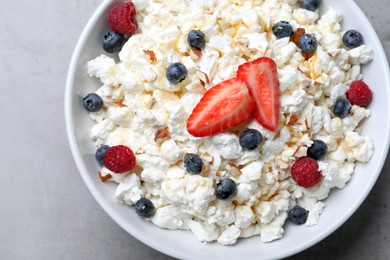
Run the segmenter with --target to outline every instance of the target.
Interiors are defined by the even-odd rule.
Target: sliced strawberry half
[[[225,131],[240,124],[250,117],[256,106],[254,101],[249,92],[245,82],[238,78],[234,78],[222,82],[208,90],[194,109],[187,122],[187,129],[190,134],[197,137],[201,137],[208,136]]]
[[[254,113],[256,120],[265,128],[271,131],[275,131],[278,127],[280,102],[279,99],[279,83],[276,64],[271,58],[263,57],[250,62],[239,65],[237,77],[245,81],[249,89],[250,94],[255,100],[257,108]]]

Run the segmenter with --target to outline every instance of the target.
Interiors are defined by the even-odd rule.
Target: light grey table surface
[[[65,79],[72,52],[81,31],[90,16],[101,1],[97,0],[84,1],[80,0],[61,1],[57,0],[15,0],[2,2],[0,9],[0,107],[0,259],[173,259],[150,248],[138,241],[123,230],[106,214],[94,199],[83,182],[74,163],[68,144],[65,128],[63,106]],[[380,178],[367,199],[349,221],[333,234],[315,246],[291,258],[296,259],[390,259],[389,235],[390,231],[390,210],[388,206],[390,199],[390,158],[389,156]],[[390,6],[388,0],[356,0],[371,21],[381,39],[389,59],[390,55]]]

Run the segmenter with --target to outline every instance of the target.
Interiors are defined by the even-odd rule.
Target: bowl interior
[[[123,228],[140,241],[164,253],[178,258],[193,259],[231,259],[239,257],[245,259],[253,258],[260,259],[281,258],[294,254],[311,246],[323,239],[334,231],[346,221],[357,209],[369,193],[378,177],[385,161],[389,145],[389,91],[390,87],[388,64],[381,44],[374,30],[362,12],[352,0],[328,0],[324,2],[321,12],[331,6],[343,15],[343,30],[356,28],[364,35],[365,43],[373,48],[375,53],[375,60],[364,68],[364,78],[373,90],[374,94],[373,102],[370,106],[373,115],[365,121],[363,133],[368,134],[374,142],[375,152],[369,163],[365,164],[358,164],[351,180],[343,190],[334,189],[325,201],[326,207],[321,217],[318,225],[308,228],[300,226],[286,225],[283,239],[265,244],[260,242],[259,237],[238,240],[237,245],[228,247],[212,243],[206,245],[197,241],[193,234],[187,231],[170,231],[161,229],[137,216],[132,209],[117,202],[114,197],[115,184],[102,184],[97,177],[98,167],[94,158],[95,147],[89,135],[93,122],[89,118],[81,103],[81,98],[100,87],[100,82],[88,76],[86,70],[86,62],[102,54],[101,41],[103,35],[107,30],[105,22],[105,14],[109,6],[118,1],[105,0],[99,7],[91,18],[84,30],[76,47],[69,69],[65,97],[65,113],[68,136],[73,155],[78,168],[87,186],[98,202],[111,217]]]

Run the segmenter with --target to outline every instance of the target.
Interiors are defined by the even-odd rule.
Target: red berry
[[[122,145],[117,145],[119,146],[113,146],[108,149],[104,155],[104,166],[111,171],[117,173],[123,173],[132,170],[136,165],[136,158],[133,152],[130,148],[127,147]]]
[[[114,31],[120,34],[132,34],[138,29],[138,25],[135,17],[136,13],[136,9],[135,5],[131,2],[127,3],[120,3],[113,6],[109,11],[107,17],[108,26]]]
[[[372,92],[366,83],[365,83],[361,80],[356,80],[351,83],[350,88],[347,93],[347,98],[350,102],[353,105],[357,105],[361,107],[367,107],[370,103],[371,102],[373,93]]]
[[[317,184],[321,181],[322,175],[320,171],[319,173],[319,166],[317,162],[317,161],[312,158],[308,157],[302,157],[297,160],[294,164],[291,169],[291,174],[294,181],[300,186],[305,187],[303,188],[308,188],[312,187]]]

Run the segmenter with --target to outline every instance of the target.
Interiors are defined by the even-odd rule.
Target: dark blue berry
[[[288,213],[288,219],[292,222],[299,225],[303,224],[306,222],[308,215],[308,211],[303,208],[299,206],[294,206]]]
[[[188,42],[190,46],[194,48],[199,50],[205,47],[205,34],[202,32],[198,30],[192,30],[188,35]]]
[[[258,130],[254,129],[247,129],[241,133],[239,137],[239,143],[241,147],[245,149],[252,150],[256,149],[261,143],[263,139],[263,137],[261,133]]]
[[[200,174],[202,170],[203,166],[203,162],[201,158],[197,155],[192,153],[190,153],[186,155],[184,159],[184,165],[187,171],[192,174]]]
[[[126,41],[124,35],[114,32],[108,32],[105,36],[104,34],[103,44],[103,48],[106,52],[111,53],[119,52],[122,48]]]
[[[135,207],[136,213],[140,216],[145,218],[149,218],[153,216],[155,213],[155,208],[153,204],[149,199],[145,198],[142,198],[136,202]]]
[[[314,11],[319,8],[322,3],[322,0],[304,0],[304,9],[311,10],[309,11]]]
[[[102,146],[97,149],[95,154],[95,158],[99,165],[102,167],[104,166],[104,155],[106,152],[110,147],[111,146],[105,145]]]
[[[355,30],[347,30],[349,31],[345,32],[342,39],[345,46],[349,48],[355,48],[361,46],[363,43],[363,37],[361,33]]]
[[[95,93],[91,93],[89,94],[83,98],[83,105],[86,110],[90,112],[96,112],[100,110],[103,106],[103,101],[100,96]]]
[[[344,118],[345,117],[348,115],[351,108],[350,102],[347,99],[343,98],[338,98],[334,106],[333,111],[334,115],[340,118]]]
[[[273,34],[279,39],[283,38],[288,37],[290,38],[293,34],[293,27],[287,22],[285,21],[281,21],[277,23],[272,27]]]
[[[299,40],[298,47],[303,51],[301,52],[310,53],[316,51],[317,49],[318,44],[316,39],[315,39],[313,35],[309,34],[303,34]]]
[[[217,183],[215,193],[216,197],[221,200],[227,200],[233,197],[237,192],[237,186],[235,182],[233,180],[229,179],[224,179],[222,180],[221,180]]]
[[[169,82],[176,84],[181,82],[186,78],[188,71],[187,73],[187,68],[181,63],[177,63],[170,64],[166,72],[166,76]]]
[[[324,158],[327,152],[328,148],[326,144],[326,143],[321,140],[313,140],[313,144],[308,148],[307,153],[308,156],[316,160],[320,160],[320,159]]]

